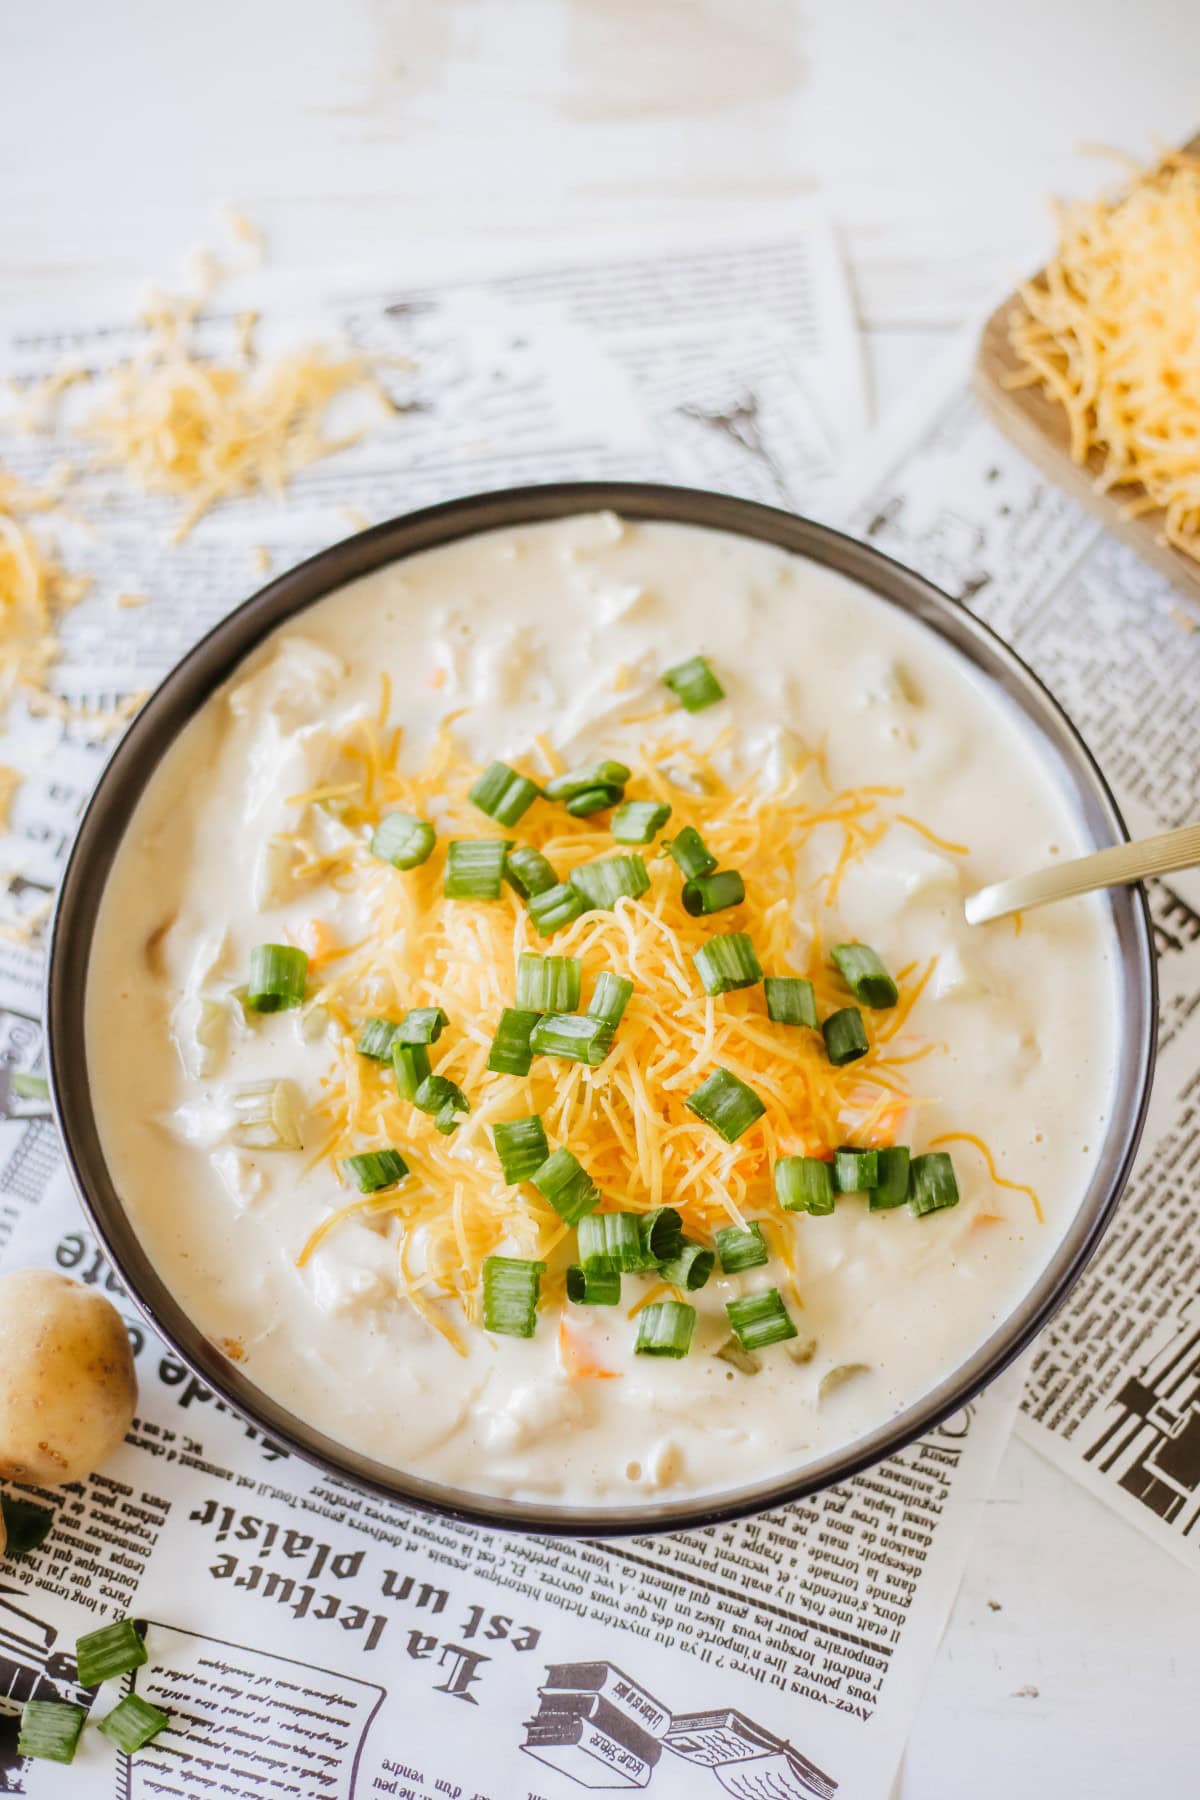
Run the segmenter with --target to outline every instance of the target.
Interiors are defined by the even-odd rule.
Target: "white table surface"
[[[172,273],[182,247],[212,239],[214,202],[234,200],[269,229],[273,264],[297,272],[390,261],[398,272],[429,241],[481,242],[680,219],[717,227],[754,203],[820,196],[844,236],[880,410],[897,399],[946,336],[1037,263],[1047,240],[1046,193],[1094,187],[1101,173],[1076,148],[1101,141],[1138,151],[1186,137],[1200,125],[1200,7],[1191,0],[1010,0],[991,6],[956,0],[328,0],[212,0],[190,8],[165,0],[41,0],[0,7],[0,302],[58,302],[103,279]],[[1009,1800],[1009,1796],[1189,1796],[1197,1793],[1200,1583],[1017,1442],[1007,1451],[905,1759],[900,1800]]]

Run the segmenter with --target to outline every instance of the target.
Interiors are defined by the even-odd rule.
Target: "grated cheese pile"
[[[1071,457],[1078,465],[1095,464],[1098,491],[1140,488],[1122,506],[1129,518],[1162,509],[1161,539],[1200,561],[1200,200],[1200,159],[1175,152],[1166,156],[1119,195],[1060,207],[1058,250],[1045,271],[1020,291],[1020,303],[1009,322],[1010,344],[1024,368],[1007,385],[1038,385],[1068,413]]]
[[[289,839],[298,878],[352,887],[369,898],[374,924],[368,942],[319,955],[311,1001],[336,1021],[339,1051],[318,1107],[329,1133],[319,1155],[334,1162],[367,1146],[401,1144],[413,1174],[398,1190],[353,1201],[327,1216],[301,1253],[301,1262],[353,1212],[402,1218],[401,1287],[411,1301],[461,1349],[457,1330],[431,1302],[448,1295],[476,1322],[482,1261],[495,1251],[546,1259],[568,1237],[568,1228],[530,1185],[511,1190],[500,1181],[490,1133],[495,1121],[540,1112],[552,1145],[567,1144],[602,1190],[604,1209],[648,1210],[667,1202],[681,1211],[686,1231],[706,1235],[769,1204],[773,1161],[789,1153],[826,1155],[851,1136],[865,1146],[892,1143],[913,1103],[901,1068],[932,1046],[906,1050],[901,1039],[909,1013],[933,967],[901,971],[901,1005],[868,1021],[870,1054],[843,1069],[830,1065],[818,1036],[768,1020],[761,989],[706,997],[695,976],[690,953],[716,930],[747,930],[767,972],[806,974],[825,1013],[847,1003],[821,941],[820,915],[847,864],[892,827],[882,804],[901,790],[875,787],[837,794],[817,808],[801,803],[800,778],[811,757],[772,792],[729,788],[712,762],[684,743],[657,738],[634,773],[633,792],[671,802],[671,832],[694,824],[723,866],[741,869],[748,898],[718,918],[691,918],[682,907],[676,865],[645,851],[653,887],[642,899],[584,915],[549,940],[539,938],[510,889],[499,903],[465,904],[442,897],[443,853],[401,879],[361,848],[322,856],[300,830]],[[501,1009],[514,1003],[517,956],[525,950],[582,958],[584,1005],[603,968],[631,976],[636,986],[610,1055],[598,1069],[542,1057],[525,1079],[486,1071],[487,1058]],[[465,796],[478,771],[460,758],[448,726],[418,775],[397,771],[398,736],[380,722],[367,723],[341,748],[348,776],[296,801],[334,806],[349,825],[369,825],[396,806],[439,819],[439,839],[479,835],[486,825]],[[450,1140],[397,1095],[390,1070],[357,1054],[354,1043],[365,1017],[399,1017],[410,1006],[441,1006],[451,1019],[434,1064],[468,1094],[473,1110]],[[718,1064],[745,1079],[768,1104],[765,1118],[731,1146],[687,1110],[684,1100]],[[519,825],[520,839],[541,849],[560,874],[617,848],[606,826],[538,806]],[[842,828],[843,851],[813,902],[812,930],[798,944],[787,873],[804,838],[830,822]],[[691,794],[663,779],[665,765],[705,791]],[[540,742],[542,780],[562,767],[556,755]],[[775,1251],[788,1263],[787,1236],[767,1223]],[[545,1290],[555,1298],[564,1278],[551,1267]],[[420,1268],[407,1259],[420,1244]]]
[[[49,512],[60,503],[60,488],[32,489],[0,469],[0,715],[18,689],[31,696],[43,692],[47,673],[59,650],[55,624],[60,614],[81,598],[89,585],[88,579],[68,573],[34,531],[30,515]]]

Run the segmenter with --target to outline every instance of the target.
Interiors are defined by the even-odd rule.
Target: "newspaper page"
[[[1200,615],[1187,599],[1041,476],[986,420],[968,388],[974,333],[953,352],[847,483],[838,521],[962,600],[1007,638],[1068,710],[1104,770],[1134,836],[1184,825],[1200,813]],[[1019,1429],[1032,1444],[1194,1569],[1200,1570],[1200,1214],[1195,1203],[1197,1141],[1200,1130],[1200,871],[1192,870],[1148,883],[1160,978],[1159,1060],[1151,1111],[1132,1181],[1098,1253],[1032,1352]]]
[[[225,1408],[146,1326],[85,1227],[48,1122],[14,1117],[0,1127],[0,1266],[49,1265],[110,1294],[127,1320],[140,1374],[140,1412],[122,1453],[85,1484],[27,1494],[55,1514],[43,1547],[0,1568],[0,1792],[58,1796],[63,1771],[17,1754],[16,1713],[28,1697],[74,1698],[101,1718],[124,1685],[170,1712],[171,1727],[130,1762],[88,1729],[69,1779],[79,1796],[465,1796],[469,1800],[566,1800],[583,1790],[652,1789],[666,1800],[726,1794],[745,1800],[883,1800],[1017,1403],[1010,1383],[867,1475],[789,1508],[725,1528],[604,1543],[502,1535],[383,1502],[310,1468]],[[358,288],[323,310],[353,341],[404,360],[390,376],[396,424],[301,478],[285,505],[240,499],[206,517],[180,547],[166,542],[174,512],[93,471],[72,490],[72,509],[105,528],[66,524],[64,552],[96,576],[94,592],[66,620],[59,692],[94,709],[150,684],[201,631],[257,584],[262,549],[277,569],[346,531],[345,508],[370,520],[471,488],[576,475],[671,476],[804,507],[833,469],[837,436],[861,403],[852,320],[829,237],[813,222],[770,240],[424,286]],[[40,1067],[38,939],[19,941],[44,908],[108,741],[86,718],[13,718],[6,755],[25,772],[6,838],[10,917],[0,944],[0,1061],[9,1113],[29,1110],[13,1080]],[[120,323],[14,333],[2,353],[19,375],[44,375],[66,357],[101,368],[136,345]],[[73,1653],[77,1635],[122,1614],[144,1622],[148,1663],[100,1693],[81,1688]],[[0,463],[38,479],[70,446],[13,434],[0,438]],[[149,602],[125,612],[114,596],[132,590]]]

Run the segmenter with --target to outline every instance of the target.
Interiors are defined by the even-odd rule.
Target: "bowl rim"
[[[118,848],[147,781],[180,731],[237,666],[277,627],[353,581],[418,553],[492,530],[523,527],[579,514],[612,512],[631,520],[696,525],[776,546],[841,574],[917,619],[1001,688],[1027,718],[1069,782],[1089,832],[1100,844],[1127,840],[1128,833],[1107,782],[1078,730],[1049,690],[999,634],[927,579],[859,539],[816,521],[750,500],[672,484],[594,480],[529,485],[464,496],[398,516],[329,546],[272,580],[219,621],[177,661],[144,703],[103,770],[80,819],[55,903],[45,977],[46,1060],[53,1108],[70,1176],[92,1229],[134,1305],[194,1376],[264,1435],[335,1480],[396,1502],[486,1528],[562,1536],[628,1536],[712,1526],[790,1503],[857,1475],[938,1427],[968,1404],[1023,1351],[1064,1299],[1098,1245],[1128,1178],[1145,1122],[1156,1053],[1157,984],[1149,908],[1142,885],[1109,891],[1125,1020],[1111,1117],[1105,1127],[1105,1150],[1064,1234],[1029,1290],[975,1351],[923,1396],[850,1443],[826,1452],[801,1470],[770,1475],[737,1488],[646,1503],[569,1505],[474,1493],[378,1462],[319,1431],[255,1385],[190,1319],[142,1248],[107,1169],[90,1100],[84,1026],[87,970],[98,907]]]

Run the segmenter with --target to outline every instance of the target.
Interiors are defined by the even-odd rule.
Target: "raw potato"
[[[81,1480],[101,1465],[120,1445],[132,1420],[137,1394],[133,1359],[124,1322],[107,1298],[51,1270],[23,1270],[0,1276],[0,1478],[49,1486]]]

